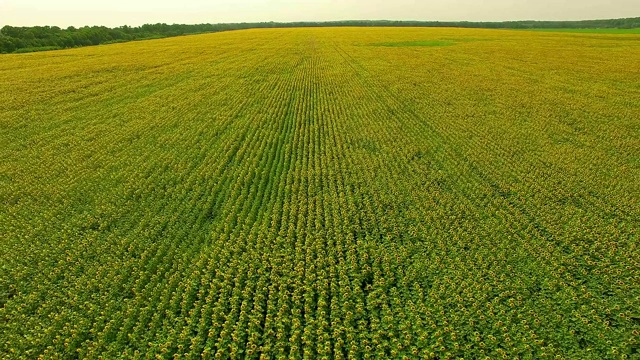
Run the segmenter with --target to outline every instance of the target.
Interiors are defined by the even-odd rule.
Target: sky
[[[640,17],[640,0],[111,0],[107,1],[85,0],[0,0],[0,26],[8,25],[17,26],[54,25],[62,27],[92,25],[118,26],[123,25],[137,26],[146,23],[206,23],[274,21],[279,22],[302,21],[358,20],[362,19],[464,21],[549,20],[572,20]]]

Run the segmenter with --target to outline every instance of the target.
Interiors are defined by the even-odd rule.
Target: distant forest
[[[446,22],[424,21],[345,21],[323,22],[297,22],[283,23],[271,22],[249,23],[205,24],[190,25],[176,24],[172,25],[164,24],[147,24],[137,27],[122,26],[115,28],[110,28],[102,26],[69,27],[65,29],[55,26],[16,27],[10,26],[4,26],[0,31],[0,53],[18,53],[60,49],[138,40],[170,37],[184,35],[225,31],[255,28],[319,27],[332,27],[347,26],[360,27],[371,26],[394,27],[452,27],[475,28],[508,29],[524,29],[575,28],[579,29],[604,28],[640,28],[640,17],[620,19],[576,21],[520,21],[498,22]]]

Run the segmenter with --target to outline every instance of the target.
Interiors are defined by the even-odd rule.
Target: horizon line
[[[598,21],[606,21],[640,19],[640,16],[632,16],[634,17],[610,18],[596,18],[573,20],[537,20],[533,19],[513,20],[486,21],[462,20],[414,20],[374,19],[358,19],[330,20],[312,21],[308,20],[288,21],[255,21],[233,22],[208,22],[186,23],[149,22],[138,25],[131,25],[125,24],[116,26],[98,25],[86,25],[78,26],[70,25],[65,27],[57,25],[22,25],[0,24],[0,28],[7,26],[14,27],[57,27],[61,29],[66,29],[70,27],[76,28],[89,27],[104,27],[108,28],[133,27],[140,27],[146,25],[156,25],[160,24],[171,25],[205,25],[260,24],[326,24],[344,22],[369,22],[424,23],[472,23],[487,24],[510,23],[542,22],[568,23]]]

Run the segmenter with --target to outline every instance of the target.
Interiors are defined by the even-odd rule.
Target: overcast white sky
[[[106,1],[84,0],[0,0],[0,26],[7,25],[21,26],[44,25],[70,26],[97,25],[113,26],[163,22],[168,23],[201,23],[279,21],[318,21],[356,19],[445,20],[490,21],[515,20],[569,20],[635,17],[640,16],[640,0],[110,0]]]

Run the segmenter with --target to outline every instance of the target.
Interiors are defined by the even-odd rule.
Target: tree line
[[[17,53],[60,49],[156,38],[254,28],[320,27],[356,26],[419,27],[449,27],[510,29],[557,28],[640,28],[640,17],[634,18],[599,20],[573,21],[519,21],[497,22],[461,22],[415,21],[363,20],[320,22],[290,22],[286,23],[272,22],[245,23],[205,24],[188,25],[184,24],[146,24],[138,27],[122,26],[114,28],[110,28],[103,26],[86,26],[78,28],[71,26],[65,29],[55,26],[16,27],[7,25],[0,29],[0,53]]]

